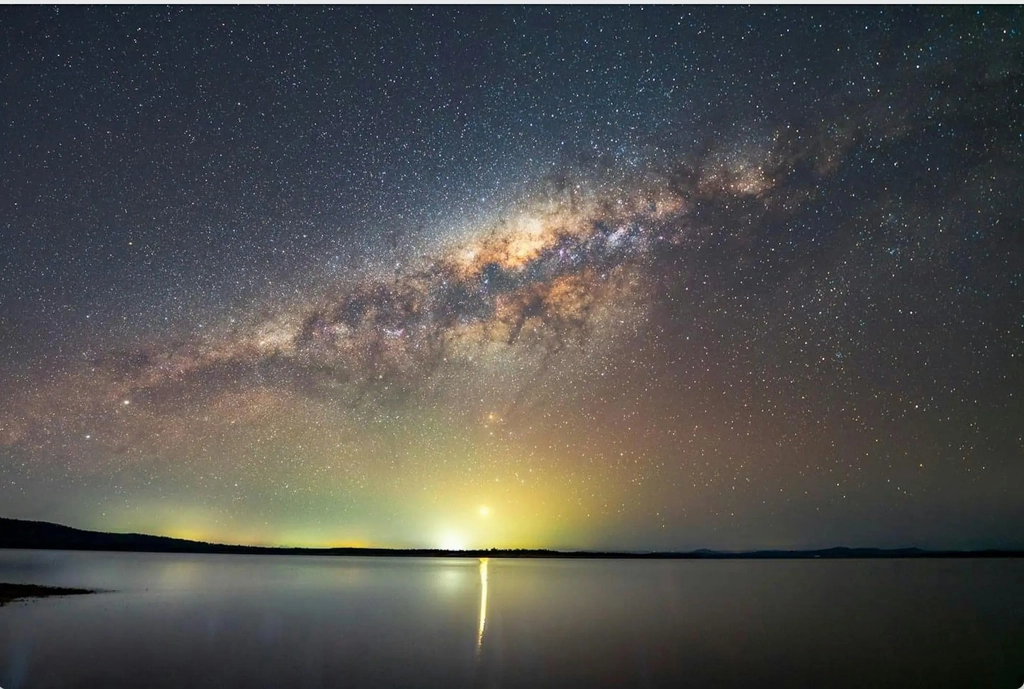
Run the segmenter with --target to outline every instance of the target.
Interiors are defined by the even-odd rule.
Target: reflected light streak
[[[481,585],[481,593],[479,613],[478,633],[477,637],[476,652],[479,656],[482,647],[482,643],[486,624],[487,610],[488,582],[488,566],[489,558],[480,558],[479,569]]]

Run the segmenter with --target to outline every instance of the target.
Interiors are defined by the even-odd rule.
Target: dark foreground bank
[[[55,587],[26,584],[13,584],[0,582],[0,606],[19,599],[75,595],[94,593],[94,591],[87,589]]]

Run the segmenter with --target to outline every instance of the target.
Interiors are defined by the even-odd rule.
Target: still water
[[[671,561],[448,559],[143,554],[0,550],[0,581],[105,589],[104,593],[12,603],[0,608],[0,688],[15,689],[54,687],[530,687],[1020,687],[1024,680],[1024,560]]]

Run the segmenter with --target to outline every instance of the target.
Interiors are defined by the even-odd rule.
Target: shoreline
[[[173,547],[165,547],[140,545],[136,547],[101,546],[87,547],[59,544],[45,545],[5,544],[0,538],[0,550],[127,553],[145,553],[179,555],[255,555],[274,556],[402,558],[501,559],[664,560],[804,560],[883,559],[1015,559],[1024,558],[1024,551],[1014,550],[938,551],[911,549],[836,548],[820,550],[768,550],[735,552],[721,551],[659,552],[569,551],[538,549],[484,549],[462,550],[363,548],[309,548],[224,545],[195,542]]]
[[[89,594],[96,593],[96,591],[88,589],[58,587],[29,584],[17,584],[0,582],[0,607],[15,601],[40,598]]]

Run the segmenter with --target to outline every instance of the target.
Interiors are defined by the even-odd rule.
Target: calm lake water
[[[106,589],[107,593],[19,602],[0,607],[0,688],[17,689],[52,687],[538,687],[992,687],[1016,689],[1024,682],[1024,560],[673,561],[440,559],[137,554],[0,550],[0,581]]]

